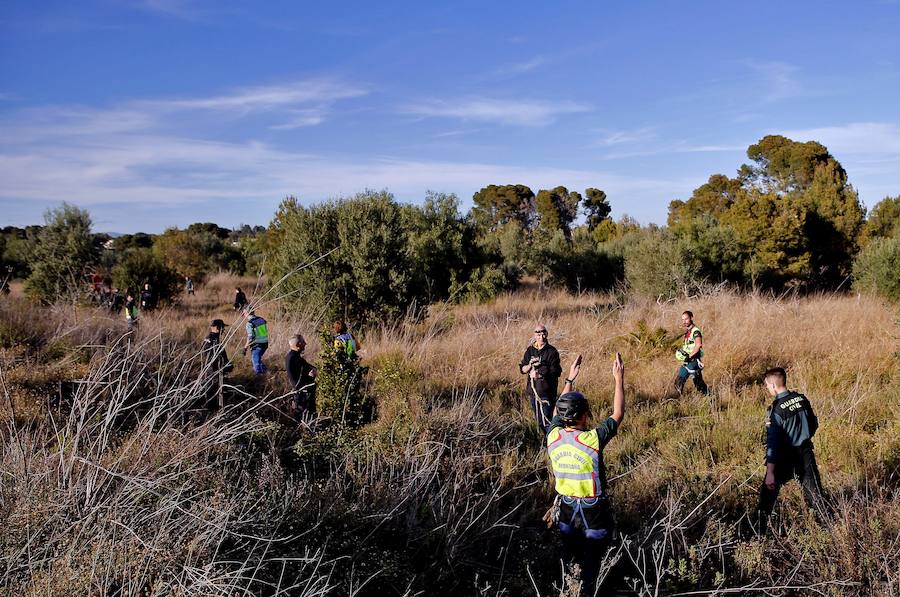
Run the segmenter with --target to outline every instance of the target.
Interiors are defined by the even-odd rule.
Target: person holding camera
[[[548,342],[548,333],[546,328],[543,324],[535,325],[533,340],[526,349],[520,365],[520,372],[527,376],[525,394],[530,400],[534,411],[536,423],[545,434],[549,427],[557,395],[559,378],[562,372],[559,351]]]

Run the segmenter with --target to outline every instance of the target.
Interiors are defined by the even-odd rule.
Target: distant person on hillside
[[[239,288],[235,288],[235,296],[233,306],[235,311],[242,311],[249,303],[247,298],[243,291]]]
[[[680,396],[683,392],[684,386],[688,378],[692,376],[696,389],[705,395],[709,395],[709,389],[702,376],[702,370],[704,366],[701,360],[704,354],[702,334],[699,328],[694,322],[692,312],[686,309],[681,317],[685,332],[682,339],[682,347],[675,351],[676,360],[681,363],[675,381],[675,388]]]
[[[202,369],[202,377],[204,381],[205,397],[203,408],[211,411],[224,405],[224,395],[223,391],[225,374],[232,370],[233,366],[228,358],[221,336],[227,326],[222,319],[215,319],[210,322],[209,332],[203,342],[201,350],[203,371]]]
[[[117,313],[123,306],[125,302],[125,297],[121,293],[118,288],[113,288],[108,298],[108,302],[107,304],[108,308],[111,313]]]
[[[828,510],[822,494],[821,480],[814,453],[812,439],[818,427],[818,421],[806,396],[786,388],[786,372],[782,367],[767,369],[764,378],[764,384],[773,401],[766,411],[766,471],[764,481],[760,488],[757,513],[761,532],[766,531],[768,518],[775,505],[781,486],[796,477],[800,482],[804,498],[808,506],[813,509],[817,519],[822,522],[828,519]]]
[[[185,287],[186,293],[190,296],[195,294],[194,287],[194,283],[191,277],[185,277]]]
[[[525,393],[531,401],[537,425],[545,434],[548,429],[557,395],[559,377],[562,372],[558,350],[549,343],[547,329],[542,323],[535,326],[533,339],[526,349],[520,364],[520,373],[527,375]]]
[[[296,334],[289,339],[289,350],[285,357],[285,369],[292,392],[290,403],[290,410],[293,417],[298,421],[302,421],[314,418],[316,413],[315,396],[317,370],[304,359],[303,354],[306,346],[306,342],[302,335]]]
[[[155,296],[153,292],[149,283],[145,283],[144,287],[140,294],[140,303],[141,309],[146,310],[151,310],[155,308]]]
[[[580,583],[580,595],[593,595],[600,562],[612,539],[614,523],[607,487],[606,471],[603,456],[604,447],[617,433],[624,416],[624,362],[617,352],[612,369],[614,380],[613,413],[597,427],[592,429],[588,425],[589,406],[584,395],[573,390],[574,383],[580,371],[581,359],[580,354],[571,366],[562,394],[556,402],[556,413],[549,426],[546,443],[557,494],[557,498],[549,514],[548,522],[556,522],[563,542],[563,558],[568,574]],[[580,566],[580,578],[572,564]]]
[[[124,307],[124,313],[128,326],[129,330],[133,330],[138,325],[139,313],[137,302],[132,292],[128,291],[126,295]]]
[[[350,358],[356,356],[358,346],[356,340],[348,330],[346,323],[342,320],[336,320],[333,325],[334,341],[334,347],[343,352]]]
[[[245,306],[242,312],[247,320],[246,327],[246,332],[247,338],[243,350],[244,355],[250,349],[253,368],[256,375],[261,375],[265,373],[267,369],[262,360],[262,358],[268,347],[269,341],[269,333],[266,320],[256,314],[251,307]]]

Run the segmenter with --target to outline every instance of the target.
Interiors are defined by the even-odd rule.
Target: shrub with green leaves
[[[354,427],[362,424],[371,418],[372,404],[365,392],[364,383],[369,369],[361,365],[358,354],[348,355],[346,351],[336,346],[330,330],[324,328],[320,334],[321,349],[316,381],[317,409],[321,414],[331,418],[334,423]]]
[[[158,300],[164,301],[170,299],[180,291],[181,281],[178,273],[171,269],[150,249],[129,249],[124,254],[112,271],[113,283],[122,290],[128,289],[138,293],[145,283],[149,283]]]
[[[96,262],[97,256],[91,231],[91,220],[87,211],[65,203],[61,207],[47,211],[44,216],[46,225],[41,229],[31,256],[33,260],[31,274],[26,281],[25,288],[29,296],[47,305],[60,301],[74,301],[87,287],[84,277],[90,266]]]
[[[639,240],[627,247],[625,261],[625,277],[630,289],[638,295],[660,298],[670,298],[693,291],[703,281],[700,277],[701,266],[690,253],[688,246],[668,231],[650,229],[641,233]]]
[[[266,267],[269,278],[279,284],[279,294],[287,297],[289,303],[319,306],[329,315],[355,322],[368,322],[401,316],[413,305],[423,307],[431,302],[450,299],[452,291],[467,283],[472,273],[491,262],[476,242],[474,227],[458,213],[458,201],[451,195],[429,194],[424,206],[399,205],[390,193],[369,191],[356,196],[307,207],[290,197],[282,203],[268,233]],[[483,296],[492,286],[483,284],[483,272],[475,279],[476,295]]]
[[[858,255],[853,268],[854,288],[878,294],[894,301],[900,300],[900,234],[896,234],[891,238],[877,238],[869,243]]]

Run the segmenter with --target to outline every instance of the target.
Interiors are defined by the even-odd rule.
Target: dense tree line
[[[609,199],[602,189],[570,190],[563,186],[535,191],[522,184],[488,185],[474,194],[470,212],[463,214],[456,196],[429,192],[421,205],[401,204],[387,191],[370,191],[309,206],[290,196],[281,203],[270,226],[229,230],[208,222],[167,230],[159,235],[138,234],[116,237],[90,234],[90,215],[69,205],[48,212],[44,227],[5,228],[0,235],[0,253],[6,270],[27,279],[26,287],[33,297],[50,302],[68,297],[69,291],[86,272],[100,270],[122,287],[149,280],[165,294],[176,292],[179,280],[188,275],[198,282],[211,272],[265,273],[287,302],[325,306],[330,313],[361,322],[392,318],[439,301],[483,300],[516,286],[526,275],[547,286],[562,286],[574,291],[620,288],[660,298],[695,292],[710,284],[727,283],[746,288],[819,290],[851,286],[900,298],[900,197],[888,197],[873,207],[868,219],[843,167],[820,142],[798,142],[774,134],[747,148],[748,163],[739,166],[734,177],[715,173],[687,199],[670,202],[667,226],[641,226],[628,216],[613,221]]]

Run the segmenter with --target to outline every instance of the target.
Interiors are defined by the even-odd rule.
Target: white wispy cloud
[[[592,107],[583,103],[568,101],[525,100],[513,99],[502,99],[479,97],[470,97],[454,100],[427,100],[408,105],[402,110],[407,113],[421,116],[451,118],[469,121],[489,122],[499,124],[525,126],[542,126],[551,124],[561,115],[591,111]]]
[[[762,84],[759,91],[763,100],[767,102],[774,102],[798,96],[804,93],[804,87],[798,78],[799,68],[793,65],[784,62],[776,61],[763,62],[754,60],[749,60],[744,63],[759,76]]]
[[[510,64],[502,65],[493,71],[490,75],[500,77],[509,76],[513,76],[530,72],[535,70],[552,62],[548,56],[538,55],[529,59]]]
[[[900,126],[894,123],[876,122],[858,122],[844,125],[820,127],[783,131],[772,131],[797,141],[815,140],[823,144],[833,153],[864,154],[900,154]]]
[[[368,93],[367,89],[359,85],[325,79],[299,81],[287,84],[254,87],[235,90],[230,93],[206,97],[171,99],[143,102],[146,107],[165,110],[195,110],[236,111],[240,113],[258,112],[307,104],[329,104],[338,100],[362,96]]]
[[[646,126],[634,129],[621,130],[601,129],[596,130],[601,136],[595,141],[598,145],[606,147],[620,145],[640,143],[650,141],[656,138],[656,132],[655,127]]]
[[[55,112],[16,114],[21,138],[0,140],[0,199],[39,202],[67,200],[79,205],[130,204],[167,208],[207,202],[240,201],[269,213],[280,198],[291,193],[315,201],[338,195],[352,194],[366,188],[388,188],[403,197],[421,197],[427,189],[458,191],[465,197],[487,183],[523,183],[539,189],[563,184],[576,189],[601,185],[609,192],[636,200],[649,195],[667,198],[678,189],[691,188],[695,181],[623,176],[603,170],[558,168],[527,164],[518,165],[387,156],[321,155],[286,149],[252,140],[228,142],[191,138],[176,127],[165,128],[128,113],[59,109]],[[65,126],[66,134],[57,134]]]
[[[9,138],[21,143],[44,138],[67,136],[82,136],[87,139],[126,133],[145,133],[169,126],[191,127],[194,113],[205,112],[238,118],[256,114],[268,114],[275,122],[267,127],[273,130],[287,130],[317,125],[325,121],[339,100],[367,95],[368,90],[362,86],[328,79],[313,79],[282,84],[238,89],[231,92],[204,97],[179,98],[127,101],[115,108],[101,109],[79,106],[50,106],[26,109],[0,123]]]
[[[422,194],[427,188],[475,190],[488,183],[525,183],[541,189],[564,183],[575,189],[602,184],[608,191],[627,195],[633,192],[658,192],[663,197],[679,185],[677,181],[619,176],[610,172],[544,167],[515,166],[485,163],[393,158],[328,157],[281,150],[261,143],[218,143],[171,137],[136,136],[125,139],[107,139],[100,143],[60,146],[16,153],[0,152],[0,197],[21,200],[65,200],[84,205],[119,202],[170,205],[202,200],[267,198],[275,200],[289,194],[318,199],[341,194],[350,194],[366,188],[389,188],[399,194]]]

